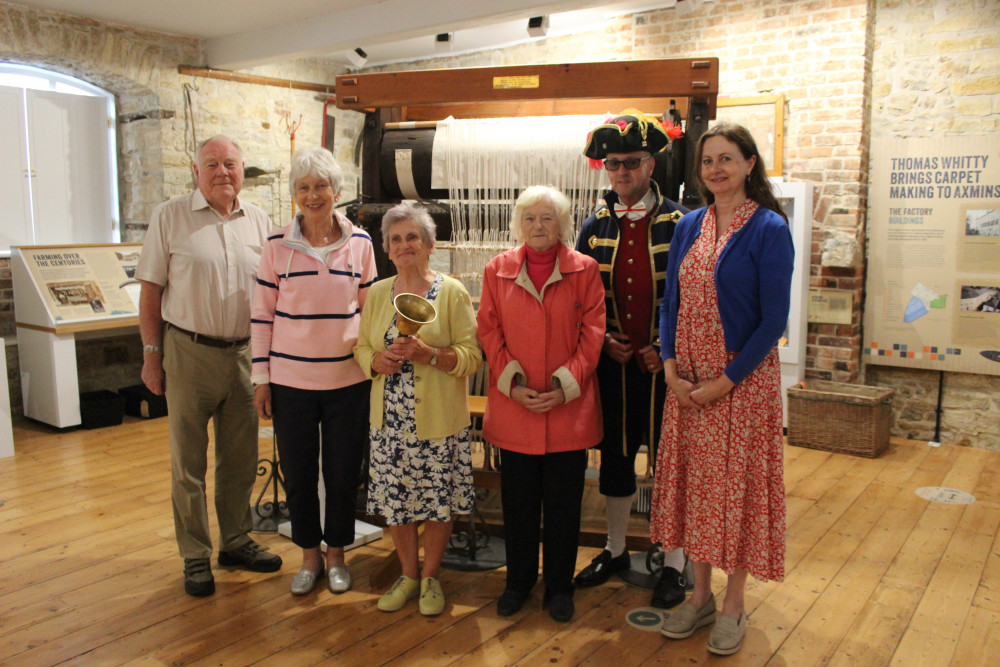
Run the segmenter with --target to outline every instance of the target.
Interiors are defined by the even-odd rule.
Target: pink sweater
[[[369,379],[353,358],[353,348],[357,340],[360,315],[369,288],[377,277],[372,241],[369,235],[340,214],[335,213],[343,235],[329,255],[326,264],[302,236],[298,219],[269,238],[263,248],[259,266],[251,316],[252,377],[254,384],[273,383],[302,389],[321,390],[345,387]]]

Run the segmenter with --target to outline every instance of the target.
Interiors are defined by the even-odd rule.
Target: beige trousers
[[[215,348],[198,343],[168,325],[164,334],[164,364],[170,438],[174,524],[180,555],[184,558],[210,558],[213,552],[206,496],[206,476],[209,420],[213,420],[215,439],[215,506],[218,523],[220,552],[236,549],[251,540],[247,534],[253,528],[250,501],[255,479],[258,454],[258,419],[253,406],[253,389],[250,379],[251,356],[249,343],[235,348]]]

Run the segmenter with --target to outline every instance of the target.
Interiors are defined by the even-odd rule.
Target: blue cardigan
[[[761,364],[786,329],[789,311],[791,281],[794,263],[794,247],[789,227],[780,214],[760,206],[744,226],[733,234],[716,263],[714,273],[720,313],[727,350],[739,352],[724,372],[728,378],[738,384]],[[700,233],[706,208],[701,208],[684,216],[677,224],[669,253],[666,281],[666,293],[660,308],[660,329],[661,355],[664,360],[675,358],[677,316],[680,299],[678,276],[680,264]]]

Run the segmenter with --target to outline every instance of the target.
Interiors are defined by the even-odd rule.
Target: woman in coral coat
[[[587,449],[602,439],[602,421],[595,372],[603,341],[605,326],[604,291],[596,261],[571,249],[573,229],[569,201],[560,191],[542,185],[525,189],[515,204],[510,232],[522,245],[493,258],[485,269],[477,331],[491,370],[483,432],[484,438],[501,449],[501,494],[505,526],[518,528],[506,532],[507,580],[496,609],[501,616],[513,615],[524,605],[538,577],[538,547],[542,514],[545,518],[543,549],[545,594],[543,600],[553,618],[566,623],[574,613],[572,596]]]

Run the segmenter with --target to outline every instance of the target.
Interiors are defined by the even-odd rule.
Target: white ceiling
[[[209,66],[222,69],[237,69],[307,57],[327,58],[348,65],[347,53],[360,46],[368,55],[368,65],[440,55],[435,46],[434,34],[454,33],[450,52],[457,53],[527,41],[527,18],[547,14],[550,18],[549,36],[598,29],[608,17],[676,5],[676,0],[173,0],[7,0],[17,4],[124,25],[203,40]],[[682,4],[698,5],[697,0],[680,0]],[[595,59],[601,56],[595,44]]]

